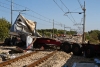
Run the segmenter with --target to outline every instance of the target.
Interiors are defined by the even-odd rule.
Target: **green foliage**
[[[54,34],[58,34],[56,35],[60,34],[64,34],[65,31],[67,35],[72,35],[78,33],[75,31],[69,31],[59,30],[61,29],[57,30],[59,29],[54,29]],[[51,35],[52,33],[53,35],[53,29],[38,29],[37,31],[41,34],[45,34],[45,35],[50,37]]]
[[[91,32],[90,30],[86,36],[86,40],[87,39],[92,43],[99,43],[100,39],[100,31],[98,30],[91,30]]]
[[[64,34],[64,30],[58,30],[58,34]],[[56,33],[55,32],[55,34],[56,34]]]
[[[85,36],[86,40],[90,40],[89,32],[88,34],[86,31]]]
[[[6,19],[2,18],[0,20],[0,41],[2,41],[7,37],[8,37],[9,30],[11,26],[10,24]]]
[[[72,35],[77,34],[77,32],[75,31],[70,31],[71,36]]]

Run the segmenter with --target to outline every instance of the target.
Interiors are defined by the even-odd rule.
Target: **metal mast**
[[[85,10],[86,12],[85,5],[85,0],[84,2],[84,6],[82,10],[83,10],[84,15],[83,26],[83,34],[82,43],[85,43]]]
[[[54,18],[53,21],[53,33],[52,37],[54,38]]]
[[[13,6],[13,4],[12,0],[11,1],[11,26],[12,24],[12,15],[13,11],[12,13]]]

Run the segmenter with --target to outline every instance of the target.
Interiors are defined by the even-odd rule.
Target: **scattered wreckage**
[[[6,38],[4,44],[7,45],[15,45],[17,50],[19,51],[23,51],[21,52],[36,48],[43,49],[54,48],[58,49],[55,47],[59,47],[61,50],[66,52],[67,53],[73,52],[74,55],[81,55],[83,54],[87,57],[91,57],[95,55],[95,53],[100,53],[100,45],[98,45],[87,43],[85,44],[73,43],[66,41],[60,41],[53,39],[49,38],[45,38],[40,35],[36,30],[36,22],[26,19],[25,17],[20,14],[19,14],[15,21],[10,30],[10,34],[11,36],[10,38]]]

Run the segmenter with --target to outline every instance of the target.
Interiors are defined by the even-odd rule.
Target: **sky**
[[[83,29],[83,25],[82,25],[84,21],[82,20],[84,20],[83,16],[84,14],[82,9],[84,6],[84,1],[85,3],[85,7],[86,11],[85,16],[86,14],[85,21],[85,31],[87,32],[93,30],[100,30],[100,7],[99,9],[100,3],[99,5],[100,1],[100,0],[12,0],[13,2],[13,7],[12,11],[13,9],[12,17],[13,15],[12,22],[14,23],[16,19],[16,18],[20,12],[25,18],[26,18],[30,20],[38,22],[37,23],[37,24],[36,28],[39,29],[52,29],[53,27],[53,21],[54,23],[54,28],[59,29],[60,29],[64,30],[64,26],[65,28],[65,30],[77,30],[80,33],[82,33]],[[11,0],[0,0],[0,18],[4,18],[8,20],[10,23],[11,21]],[[83,14],[79,14],[80,11]],[[27,10],[25,11],[21,12],[23,11],[21,10]],[[69,12],[71,13],[68,13]]]

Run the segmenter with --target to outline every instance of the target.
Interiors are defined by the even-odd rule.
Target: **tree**
[[[2,18],[0,20],[0,41],[2,41],[7,37],[9,36],[9,30],[11,26],[11,25],[6,19]]]
[[[100,31],[98,30],[92,30],[88,32],[89,34],[89,41],[91,41],[93,43],[98,43],[100,39]]]
[[[85,32],[85,36],[86,40],[90,40],[90,38],[89,33]]]

